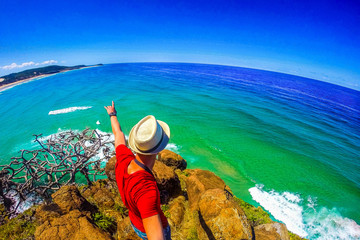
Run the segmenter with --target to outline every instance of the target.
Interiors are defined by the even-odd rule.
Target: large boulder
[[[62,211],[58,205],[54,203],[49,203],[51,204],[44,204],[39,206],[36,210],[35,215],[39,222],[43,223],[48,220],[59,217],[62,215]]]
[[[246,239],[250,240],[253,238],[250,224],[247,219],[245,214],[238,204],[221,189],[210,189],[205,192],[201,197],[199,203],[199,215],[200,223],[202,230],[206,232],[207,238],[212,239],[221,239],[225,240],[227,239],[231,240],[236,239]],[[198,231],[200,233],[202,232]]]
[[[167,166],[161,162],[160,161],[156,161],[153,168],[153,172],[160,192],[163,195],[165,195],[164,199],[162,199],[162,202],[167,202],[167,198],[178,195],[181,190],[180,183],[178,177],[175,173],[173,169]]]
[[[180,196],[176,198],[169,203],[169,210],[170,216],[168,219],[172,226],[177,227],[179,227],[181,224],[184,218],[185,210],[185,198],[184,196]]]
[[[159,153],[157,158],[158,158],[159,161],[172,168],[175,169],[185,170],[187,166],[187,162],[179,155],[169,150],[165,149]]]
[[[80,239],[89,240],[93,239],[102,240],[107,240],[111,239],[109,235],[100,229],[95,226],[90,222],[88,217],[78,210],[73,210],[68,213],[60,217],[55,218],[45,221],[44,223],[37,227],[34,235],[36,240],[41,240],[56,239],[60,240],[71,239]]]
[[[285,225],[281,223],[275,222],[273,223],[263,224],[255,227],[254,229],[255,237],[256,240],[289,240],[290,238],[288,231]]]
[[[58,205],[62,212],[65,213],[69,212],[73,210],[77,209],[81,211],[91,211],[91,212],[95,210],[95,207],[90,204],[80,193],[78,189],[75,185],[68,185],[61,187],[56,193],[52,194],[53,202]]]
[[[188,198],[191,210],[196,210],[198,207],[198,202],[203,193],[207,190],[212,189],[224,189],[225,185],[224,181],[213,173],[209,171],[197,169],[193,170],[186,170],[186,173],[190,175],[185,179]]]
[[[82,193],[83,196],[94,204],[99,207],[112,207],[115,203],[115,198],[116,198],[115,194],[111,192],[108,188],[110,186],[107,182],[106,180],[99,180],[89,187],[85,189]],[[117,189],[114,190],[118,191]]]
[[[116,183],[113,182],[106,179],[102,179],[95,182],[89,187],[84,187],[82,191],[82,195],[91,203],[97,206],[100,211],[105,212],[109,216],[110,216],[117,221],[122,221],[123,218],[128,215],[128,211],[121,199]]]

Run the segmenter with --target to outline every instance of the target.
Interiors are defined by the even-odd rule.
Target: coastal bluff
[[[255,207],[234,196],[231,190],[223,180],[210,171],[195,169],[187,169],[187,163],[181,156],[168,150],[163,150],[159,154],[153,170],[161,195],[162,209],[168,220],[171,227],[172,239],[177,240],[187,239],[191,240],[214,239],[282,240],[301,239],[300,237],[289,232],[284,224],[272,221],[268,214],[260,207]],[[99,240],[106,239],[139,239],[131,227],[127,209],[122,202],[115,180],[114,170],[116,158],[112,157],[108,162],[105,168],[107,178],[96,181],[89,185],[68,185],[62,187],[52,195],[52,201],[48,203],[34,206],[11,220],[4,216],[4,207],[0,204],[0,239],[95,239]]]

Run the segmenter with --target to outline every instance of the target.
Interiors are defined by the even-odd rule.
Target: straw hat
[[[154,116],[150,115],[145,117],[141,120],[134,126],[130,132],[129,137],[128,143],[131,149],[136,152],[145,155],[150,155],[155,154],[159,152],[165,148],[169,140],[170,136],[170,131],[169,127],[164,121],[156,120]]]

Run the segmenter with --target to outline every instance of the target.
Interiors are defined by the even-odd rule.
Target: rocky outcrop
[[[227,196],[223,189],[215,188],[206,191],[201,197],[199,203],[199,215],[201,226],[209,239],[222,239],[226,240],[239,239],[245,239],[252,240],[252,232],[251,227],[244,212],[236,202],[232,198]]]
[[[157,182],[158,187],[162,197],[161,198],[161,202],[163,203],[168,202],[171,196],[172,197],[177,195],[180,194],[181,189],[180,184],[180,182],[177,175],[175,174],[174,170],[163,163],[156,160],[153,170],[154,175]]]
[[[91,219],[91,213],[96,211],[97,208],[88,202],[81,194],[77,187],[73,185],[69,186],[63,186],[62,188],[52,195],[53,203],[47,205],[43,205],[37,208],[35,215],[40,223],[36,230],[34,235],[36,240],[49,239],[101,239],[105,240],[110,239],[110,235],[96,226]]]
[[[169,204],[169,211],[170,215],[168,219],[168,220],[173,226],[177,227],[181,226],[182,221],[183,221],[186,209],[185,208],[185,201],[186,201],[184,196],[180,196],[176,198],[170,203]]]
[[[58,191],[53,194],[52,195],[53,202],[58,205],[58,206],[62,211],[63,212],[68,212],[75,209],[82,211],[94,211],[95,209],[80,193],[78,189],[75,185],[68,185],[70,186],[65,186],[61,187]]]
[[[52,219],[60,217],[63,213],[62,211],[58,205],[54,203],[52,203],[48,204],[40,205],[36,210],[35,215],[37,218],[39,222],[43,223]]]
[[[124,205],[118,192],[117,185],[112,181],[107,180],[103,179],[104,180],[99,180],[91,186],[82,188],[82,194],[89,202],[98,207],[100,212],[107,212],[105,213],[116,221],[114,222],[120,222],[124,220],[122,219],[128,215],[128,211]]]
[[[115,203],[115,198],[114,200],[115,195],[110,192],[104,185],[108,185],[102,180],[101,180],[97,182],[92,186],[85,189],[84,188],[82,195],[95,205],[98,206],[111,208]]]
[[[170,224],[173,240],[192,239],[224,239],[275,240],[279,239],[288,240],[289,236],[286,226],[280,223],[272,222],[267,213],[259,207],[255,207],[233,196],[230,189],[223,180],[210,171],[195,169],[185,169],[187,163],[181,156],[165,149],[158,157],[159,161],[155,163],[153,170],[160,191],[162,195],[162,209]],[[116,184],[114,171],[116,158],[111,158],[105,169],[108,179],[99,180],[88,186],[65,186],[52,195],[53,200],[51,203],[38,206],[29,217],[20,216],[21,221],[15,226],[24,226],[23,220],[28,218],[31,223],[26,230],[26,236],[37,239],[139,239],[131,226],[128,211],[123,204]],[[6,226],[11,222],[3,218],[4,225],[0,229],[10,229]],[[8,231],[5,236],[0,235],[0,239],[7,239],[12,233]]]
[[[187,170],[186,172],[189,176],[185,179],[186,185],[187,194],[189,201],[190,207],[193,211],[198,209],[198,203],[200,198],[205,191],[211,189],[224,189],[225,185],[224,181],[213,173],[209,171],[197,169],[193,170]]]
[[[116,161],[116,156],[113,156],[107,163],[105,169],[105,174],[107,175],[108,179],[112,181],[116,181],[115,172],[115,166],[117,159]]]
[[[157,157],[158,161],[159,161],[172,168],[175,169],[185,170],[187,166],[187,162],[179,155],[169,150],[167,150],[165,149],[159,153]]]
[[[131,225],[130,219],[131,218],[127,217],[121,221],[119,221],[117,227],[117,239],[132,240],[138,240],[139,238],[133,229]]]
[[[284,224],[276,222],[276,223],[263,224],[255,227],[254,229],[255,235],[255,239],[258,240],[290,240],[290,238],[286,227]]]
[[[78,210],[73,210],[68,213],[59,217],[54,218],[46,221],[36,229],[35,234],[35,239],[41,240],[56,239],[62,240],[63,239],[86,239],[90,240],[93,239],[102,240],[106,240],[110,239],[110,235],[103,231],[92,224],[87,216],[83,213]]]

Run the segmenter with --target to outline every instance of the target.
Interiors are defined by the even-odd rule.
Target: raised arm
[[[111,125],[115,140],[115,150],[117,146],[122,144],[126,145],[125,136],[121,129],[119,122],[117,118],[117,113],[115,109],[115,105],[113,100],[111,106],[104,106],[104,107],[109,115],[110,117]]]

